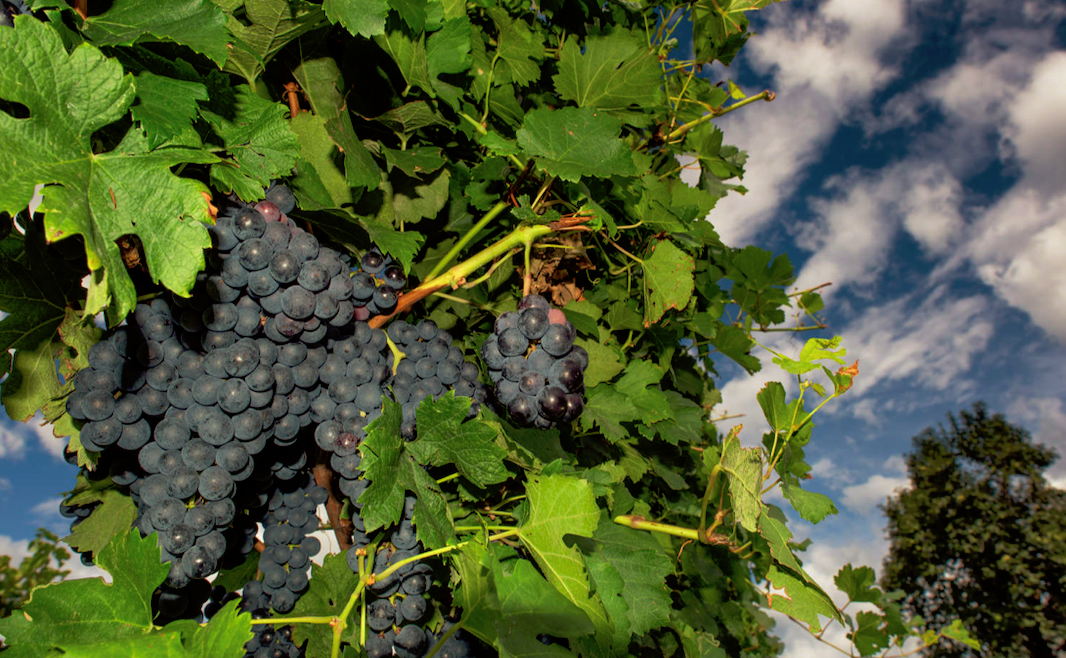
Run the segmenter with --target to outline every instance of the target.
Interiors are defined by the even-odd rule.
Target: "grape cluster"
[[[402,268],[393,264],[392,258],[382,254],[377,248],[372,248],[362,257],[359,268],[355,268],[352,278],[353,288],[353,302],[355,306],[355,319],[366,320],[371,316],[391,312],[397,305],[397,294],[406,284],[406,276]]]
[[[278,488],[268,502],[268,513],[263,522],[263,542],[265,546],[259,559],[259,570],[263,577],[261,588],[264,595],[269,597],[270,606],[277,612],[283,614],[291,611],[299,597],[309,587],[308,572],[310,568],[310,558],[318,553],[321,547],[320,540],[308,534],[317,530],[319,523],[316,513],[318,506],[325,503],[328,497],[327,491],[311,482],[286,492]]]
[[[254,635],[244,646],[244,658],[300,658],[305,655],[303,649],[293,642],[291,626],[275,627],[271,625],[257,625],[252,628]],[[240,608],[242,612],[250,613],[255,618],[268,618],[272,599],[264,590],[263,584],[253,579],[242,590]],[[218,609],[235,594],[222,592],[213,592],[213,597],[218,597],[218,603],[213,607],[210,603],[208,607]]]
[[[402,418],[401,433],[408,441],[415,438],[418,405],[428,397],[437,397],[447,389],[454,390],[455,395],[473,398],[468,417],[475,417],[487,395],[484,387],[478,381],[480,374],[475,364],[464,361],[462,349],[452,344],[452,336],[447,332],[439,329],[432,320],[422,320],[416,326],[399,319],[389,325],[388,335],[400,352],[399,360],[396,364],[392,387],[396,402],[402,405]]]
[[[528,295],[519,302],[517,311],[504,313],[495,320],[494,332],[482,345],[481,356],[488,368],[495,398],[517,425],[547,429],[573,420],[583,411],[584,373],[588,365],[588,354],[582,347],[575,345],[576,331],[561,309],[553,308],[541,295]]]

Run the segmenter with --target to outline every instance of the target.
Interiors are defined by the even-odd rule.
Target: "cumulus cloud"
[[[898,490],[906,488],[909,483],[909,478],[903,477],[889,477],[879,474],[875,474],[862,484],[848,486],[843,489],[841,503],[850,510],[865,515],[880,515],[879,506],[885,503],[887,498]]]
[[[22,433],[6,419],[0,420],[0,459],[19,459],[24,456],[26,445],[26,440]]]
[[[1049,397],[1023,397],[1015,400],[1009,405],[1005,414],[1011,422],[1022,426],[1029,430],[1034,441],[1056,450],[1059,458],[1046,473],[1048,480],[1055,486],[1066,489],[1066,404],[1062,399]]]
[[[816,160],[842,120],[856,108],[868,102],[871,95],[898,74],[882,62],[883,51],[906,33],[903,0],[892,0],[871,5],[844,0],[829,0],[811,11],[799,6],[778,5],[763,15],[770,22],[749,41],[741,56],[759,73],[772,76],[777,100],[770,104],[761,104],[724,117],[720,122],[730,143],[741,144],[749,154],[748,170],[743,183],[752,193],[742,197],[733,194],[720,201],[711,218],[726,244],[746,244],[772,220],[783,199],[792,194],[803,181],[802,171]]]

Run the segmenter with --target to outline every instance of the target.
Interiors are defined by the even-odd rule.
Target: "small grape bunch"
[[[353,302],[355,306],[355,319],[362,322],[371,316],[390,313],[396,306],[398,292],[403,289],[407,281],[403,268],[395,264],[390,256],[383,255],[375,246],[363,256],[360,262],[359,271],[353,274]]]
[[[495,398],[517,425],[548,429],[559,423],[568,423],[578,417],[583,409],[584,373],[588,365],[588,353],[574,343],[576,331],[561,309],[553,308],[541,295],[528,295],[521,300],[516,311],[504,313],[496,319],[494,332],[482,346],[481,355],[488,368]]]

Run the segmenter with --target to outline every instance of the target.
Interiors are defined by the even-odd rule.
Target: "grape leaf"
[[[719,352],[735,361],[751,374],[758,372],[761,368],[761,364],[758,358],[750,354],[751,350],[755,345],[754,341],[740,328],[727,325],[720,325],[715,336],[710,339],[711,343]]]
[[[324,127],[334,142],[344,153],[344,175],[349,187],[374,189],[381,181],[381,172],[373,157],[355,134],[350,113],[346,110],[345,101],[338,88],[343,85],[342,75],[334,59],[328,58],[304,61],[293,73],[304,91],[316,114],[325,120]]]
[[[834,577],[834,582],[838,589],[847,595],[851,602],[867,602],[876,603],[881,600],[882,592],[876,585],[876,576],[874,571],[871,567],[865,566],[855,568],[849,563],[843,566]]]
[[[413,38],[403,29],[392,29],[383,34],[374,36],[374,40],[393,60],[399,68],[407,84],[411,86],[417,86],[433,96],[434,94],[427,63],[427,55],[423,36],[419,35],[417,39]]]
[[[440,74],[456,74],[465,72],[471,67],[473,60],[470,53],[472,45],[471,36],[471,25],[469,19],[465,15],[445,21],[441,29],[428,37],[426,43],[426,53],[429,76],[435,81]]]
[[[829,515],[839,513],[834,503],[829,497],[819,493],[806,490],[802,488],[797,484],[782,478],[782,492],[784,496],[803,519],[814,524],[819,523]]]
[[[0,180],[0,209],[13,213],[27,206],[37,183],[63,182],[44,188],[45,235],[50,242],[78,234],[84,235],[89,268],[94,271],[84,312],[91,317],[112,303],[111,316],[115,322],[135,307],[136,292],[114,240],[124,235],[136,234],[143,244],[147,264],[153,277],[178,294],[187,294],[204,264],[203,250],[211,242],[201,222],[209,222],[207,188],[199,182],[174,176],[169,167],[188,162],[209,163],[218,159],[202,150],[174,148],[149,151],[146,139],[133,128],[113,151],[94,154],[90,142],[93,132],[124,116],[134,97],[133,77],[123,74],[119,62],[105,58],[95,47],[84,45],[68,55],[56,33],[46,25],[29,17],[18,17],[16,28],[0,32],[0,96],[31,108],[31,118],[18,120],[0,112],[0,168],[9,173]],[[53,80],[46,91],[34,81]]]
[[[168,0],[165,11],[161,11],[157,0],[116,0],[105,13],[85,19],[82,30],[85,36],[99,46],[130,45],[143,41],[171,41],[188,47],[198,53],[205,55],[220,66],[225,65],[229,52],[227,45],[231,37],[226,28],[226,17],[223,11],[207,0]]]
[[[589,365],[584,374],[584,382],[587,387],[594,387],[601,383],[609,381],[622,371],[624,367],[617,349],[603,345],[599,342],[579,338],[574,343],[585,349],[589,355]]]
[[[415,176],[419,174],[430,173],[444,166],[446,161],[441,154],[443,149],[431,147],[415,147],[405,150],[398,150],[382,147],[381,151],[391,172],[392,167],[397,167],[409,176]]]
[[[615,386],[601,384],[587,391],[585,409],[579,417],[580,425],[585,432],[589,430],[594,426],[598,426],[603,435],[613,442],[626,437],[628,433],[621,423],[638,419],[641,415],[630,402],[627,396],[617,390]]]
[[[695,259],[668,240],[661,240],[654,245],[650,257],[646,257],[643,264],[645,276],[644,281],[646,301],[644,323],[645,328],[658,322],[669,309],[682,310],[689,304],[694,286]]]
[[[889,640],[886,632],[882,629],[883,619],[881,615],[875,612],[867,611],[861,611],[856,614],[854,630],[847,635],[853,641],[861,656],[870,656],[889,646]]]
[[[368,38],[384,33],[386,19],[389,12],[389,3],[385,0],[323,0],[323,9],[330,20],[334,23],[339,23],[353,35]]]
[[[291,614],[295,616],[339,616],[358,584],[359,576],[349,568],[345,554],[326,554],[321,565],[312,564],[311,568],[309,589],[299,598]],[[293,643],[300,644],[308,640],[306,651],[308,655],[330,655],[332,644],[332,627],[321,624],[293,624]],[[359,623],[350,618],[348,625],[342,635],[342,640],[358,643]],[[359,607],[353,609],[357,615]],[[369,562],[373,564],[372,556]]]
[[[363,217],[360,222],[367,231],[372,242],[380,248],[383,253],[393,256],[404,266],[405,273],[409,273],[415,256],[425,241],[425,236],[415,231],[398,231],[382,222]]]
[[[464,627],[490,645],[496,644],[497,634],[495,624],[501,618],[500,603],[495,590],[492,571],[493,564],[488,547],[476,542],[469,542],[450,554],[452,563],[459,576],[459,582],[454,591],[455,603],[463,609]]]
[[[390,5],[410,28],[413,33],[417,33],[422,32],[425,27],[427,15],[426,8],[426,0],[388,0]]]
[[[290,126],[297,138],[300,149],[300,157],[297,161],[295,169],[296,174],[291,181],[291,185],[300,202],[300,207],[305,210],[313,210],[337,208],[352,202],[353,198],[344,174],[335,164],[333,158],[337,147],[325,129],[325,121],[320,114],[301,113],[290,121]]]
[[[230,0],[227,27],[236,43],[225,65],[225,70],[239,75],[248,81],[255,81],[265,69],[266,64],[286,45],[303,34],[326,24],[328,20],[321,6],[300,0]],[[232,14],[243,4],[245,21],[240,20]]]
[[[758,448],[740,448],[740,441],[735,438],[735,434],[731,434],[722,447],[722,467],[729,479],[729,497],[733,502],[733,513],[742,526],[749,532],[759,532],[759,514],[762,509],[761,495],[762,483],[762,462]]]
[[[630,148],[619,137],[619,122],[607,114],[586,108],[565,107],[557,110],[541,108],[530,111],[525,117],[522,128],[516,132],[518,144],[528,156],[536,158],[539,166],[549,173],[571,182],[578,182],[583,175],[604,178],[616,175],[635,174]]]
[[[22,240],[23,248],[16,258],[0,253],[0,269],[5,273],[0,279],[0,310],[9,314],[0,321],[0,351],[6,352],[10,349],[34,348],[54,336],[56,329],[65,317],[67,304],[81,296],[81,286],[74,273],[47,258],[40,232],[32,231]]]
[[[371,483],[357,501],[363,505],[361,513],[367,532],[398,523],[401,519],[406,492],[410,491],[417,499],[413,518],[418,537],[428,549],[440,548],[454,537],[452,518],[445,499],[434,479],[429,476],[408,451],[400,433],[402,416],[400,405],[385,399],[383,414],[367,427],[367,437],[360,446],[364,476]]]
[[[90,552],[96,555],[116,537],[129,533],[130,527],[137,515],[136,506],[129,497],[114,489],[109,489],[102,492],[100,498],[102,502],[85,520],[73,527],[71,534],[64,538],[65,542],[79,552]]]
[[[147,70],[137,75],[136,87],[138,103],[131,108],[133,119],[140,122],[147,136],[149,148],[153,149],[188,129],[197,115],[199,107],[197,101],[209,99],[207,89],[203,84],[156,75]]]
[[[672,414],[670,404],[664,393],[658,385],[665,373],[660,367],[648,361],[642,360],[634,360],[627,365],[623,375],[615,385],[616,390],[625,395],[644,423],[649,425],[669,418]]]
[[[641,636],[651,629],[670,624],[670,611],[672,606],[669,590],[665,583],[667,576],[673,573],[673,562],[663,552],[662,547],[650,533],[631,529],[614,523],[608,516],[603,515],[593,537],[597,550],[585,557],[591,571],[611,569],[616,572],[624,585],[619,591],[605,592],[600,589],[601,578],[596,578],[597,590],[604,601],[615,596],[620,596],[626,604],[625,617],[626,623],[612,615],[616,628],[624,629],[626,640],[631,634]]]
[[[785,595],[772,592],[769,598],[770,608],[809,624],[811,632],[818,633],[821,629],[819,614],[830,618],[839,618],[840,614],[830,598],[816,586],[801,579],[791,569],[772,564],[767,574],[767,578],[774,588],[785,590]]]
[[[454,464],[460,473],[479,488],[507,480],[509,474],[502,461],[506,452],[494,443],[497,433],[492,427],[477,419],[465,421],[472,402],[470,398],[454,395],[454,391],[449,391],[438,399],[427,398],[421,402],[418,408],[418,439],[405,445],[420,464],[437,466]]]
[[[493,7],[487,11],[498,28],[497,45],[497,53],[501,61],[496,64],[495,76],[499,84],[510,82],[520,86],[526,86],[542,77],[538,61],[544,58],[545,52],[542,37],[531,30],[527,24],[520,20],[515,20],[503,7]]]
[[[227,108],[234,113],[231,118],[205,109],[200,113],[213,127],[234,159],[213,165],[211,169],[211,178],[221,191],[233,191],[244,200],[253,201],[263,198],[263,188],[269,187],[271,179],[288,175],[295,164],[299,145],[296,137],[285,118],[288,110],[282,105],[262,98],[243,85],[237,88],[235,107]]]
[[[180,634],[176,633],[157,632],[114,640],[70,646],[62,646],[63,656],[73,658],[190,658],[198,654],[189,653],[183,646]]]
[[[654,49],[649,49],[642,38],[617,29],[603,35],[590,35],[581,46],[576,38],[567,39],[560,50],[558,72],[553,78],[557,93],[564,99],[574,101],[578,106],[609,110],[623,110],[633,105],[651,107],[662,103],[661,80],[662,71]]]
[[[514,560],[512,570],[508,575],[504,573],[498,561],[494,563],[493,574],[502,615],[496,620],[501,658],[543,658],[573,656],[571,652],[557,645],[546,645],[540,642],[537,636],[547,630],[554,636],[573,638],[589,634],[594,628],[586,615],[588,610],[575,605],[554,588],[539,574],[531,563],[525,560]]]
[[[520,537],[552,585],[585,613],[599,631],[610,634],[612,626],[598,597],[592,593],[581,552],[577,546],[568,547],[562,536],[569,534],[587,537],[593,536],[599,518],[599,511],[590,483],[576,478],[559,475],[529,477],[526,489],[530,510],[528,519],[522,524]]]
[[[152,629],[153,614],[151,604],[152,593],[165,579],[169,566],[160,563],[160,552],[154,535],[141,540],[137,530],[119,535],[96,556],[97,564],[112,574],[112,583],[108,584],[101,578],[68,580],[36,589],[23,607],[21,612],[0,620],[0,630],[10,647],[7,652],[13,658],[24,656],[42,656],[52,647],[62,647],[68,651],[76,647],[143,635]]]

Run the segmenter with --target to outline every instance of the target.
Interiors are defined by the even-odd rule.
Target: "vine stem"
[[[87,6],[88,0],[76,0],[75,5],[75,10],[84,21],[87,17]]]
[[[514,248],[558,230],[555,223],[548,225],[535,225],[519,227],[503,238],[466,260],[443,273],[428,279],[416,288],[401,296],[393,312],[387,315],[380,315],[370,319],[368,323],[371,328],[380,328],[391,318],[409,308],[419,301],[445,287],[450,285],[455,286],[461,285],[466,277]]]
[[[460,253],[462,249],[474,239],[478,233],[482,230],[501,213],[510,206],[507,202],[501,201],[488,211],[484,217],[468,231],[433,269],[426,278],[429,280],[435,277]]]
[[[315,481],[317,485],[324,488],[328,493],[328,498],[326,504],[326,510],[335,536],[342,551],[346,551],[352,545],[350,541],[352,523],[350,519],[342,519],[341,514],[342,504],[340,500],[335,494],[333,486],[333,474],[324,453],[319,447],[316,451],[316,462],[312,470]]]
[[[764,91],[744,99],[727,107],[722,108],[680,126],[668,134],[665,141],[670,142],[675,141],[691,130],[712,120],[760,100],[764,100],[768,102],[774,100],[775,94],[769,90]]]
[[[730,541],[722,535],[712,534],[702,538],[698,530],[694,529],[651,521],[638,515],[624,515],[613,518],[615,523],[636,529],[662,533],[704,543],[717,544],[726,544]]]

